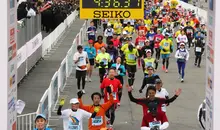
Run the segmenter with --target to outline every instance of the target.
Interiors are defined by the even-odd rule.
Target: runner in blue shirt
[[[94,41],[92,40],[87,41],[89,42],[89,45],[88,45],[84,47],[84,51],[87,52],[89,61],[90,62],[90,66],[87,68],[87,72],[86,81],[92,82],[90,81],[92,81],[91,77],[93,70],[94,64],[94,60],[96,56],[96,50],[93,46]]]

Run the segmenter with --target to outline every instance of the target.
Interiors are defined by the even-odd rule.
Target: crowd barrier
[[[77,12],[76,10],[70,14],[64,21],[64,22],[60,24],[57,28],[46,37],[45,36],[44,40],[41,32],[41,18],[40,14],[35,17],[33,17],[29,19],[24,19],[18,22],[18,41],[17,60],[17,82],[20,83],[20,82],[29,72],[36,64],[41,58],[45,56],[56,43],[59,38],[60,40],[60,38],[65,31],[65,29],[69,27],[71,24],[76,18],[78,14],[78,10]]]
[[[51,118],[52,114],[56,109],[56,106],[58,102],[60,94],[60,92],[62,92],[65,87],[67,79],[71,74],[73,70],[74,67],[73,58],[74,53],[77,51],[77,45],[81,45],[82,44],[87,40],[86,33],[89,22],[87,21],[85,21],[80,31],[76,36],[73,41],[72,45],[68,51],[65,58],[63,60],[60,65],[60,66],[53,76],[50,83],[49,87],[45,92],[42,97],[40,101],[36,113],[35,111],[35,115],[38,114],[43,114],[49,119]],[[28,126],[32,126],[32,124],[30,124],[34,122],[34,119],[30,120],[32,121],[29,120],[26,122],[22,124],[20,123],[16,124],[18,125],[17,128],[29,128],[31,129],[26,129],[29,130],[33,130],[33,129]],[[29,114],[16,116],[18,120],[21,120],[21,118],[28,118],[32,113]],[[50,125],[50,122],[48,122],[48,125]]]

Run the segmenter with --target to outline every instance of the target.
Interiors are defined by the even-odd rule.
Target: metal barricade
[[[34,121],[36,117],[36,112],[32,113],[22,115],[18,115],[17,118],[17,130],[33,130],[35,127],[35,122]]]
[[[26,51],[26,43],[28,42],[35,37],[41,32],[41,16],[42,15],[38,14],[34,17],[32,17],[29,19],[26,18],[19,21],[18,20],[17,30],[18,28],[17,39],[17,48],[18,52],[22,52],[20,54],[20,57],[22,61],[18,67],[17,70],[17,79],[18,83],[23,79],[28,72],[35,64],[41,57],[41,52],[42,50],[40,46],[32,55],[27,58],[27,55],[23,55],[25,54],[23,52]],[[18,54],[19,56],[19,53]]]

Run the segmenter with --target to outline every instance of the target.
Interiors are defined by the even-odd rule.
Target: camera
[[[154,126],[154,127],[149,130],[160,130],[159,126]]]

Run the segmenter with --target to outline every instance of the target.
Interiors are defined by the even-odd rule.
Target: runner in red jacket
[[[143,31],[139,31],[139,36],[136,38],[135,45],[137,48],[139,53],[138,64],[139,69],[141,66],[141,59],[140,58],[142,57],[142,53],[141,49],[145,44],[146,37],[145,36]]]
[[[104,102],[107,102],[109,99],[109,95],[106,89],[106,88],[110,86],[111,87],[114,100],[114,104],[113,105],[106,113],[106,117],[110,118],[109,119],[108,124],[110,123],[110,128],[108,129],[113,130],[113,125],[115,118],[115,111],[117,107],[117,103],[119,103],[119,93],[121,93],[122,89],[122,85],[120,81],[119,80],[115,78],[116,72],[117,71],[113,68],[110,68],[108,77],[104,79],[100,87],[101,89],[102,94],[104,98]]]
[[[159,46],[160,42],[164,39],[164,37],[161,33],[161,30],[159,29],[158,28],[157,33],[158,34],[154,35],[154,46],[156,54],[156,59],[159,60],[160,58],[160,44]]]

